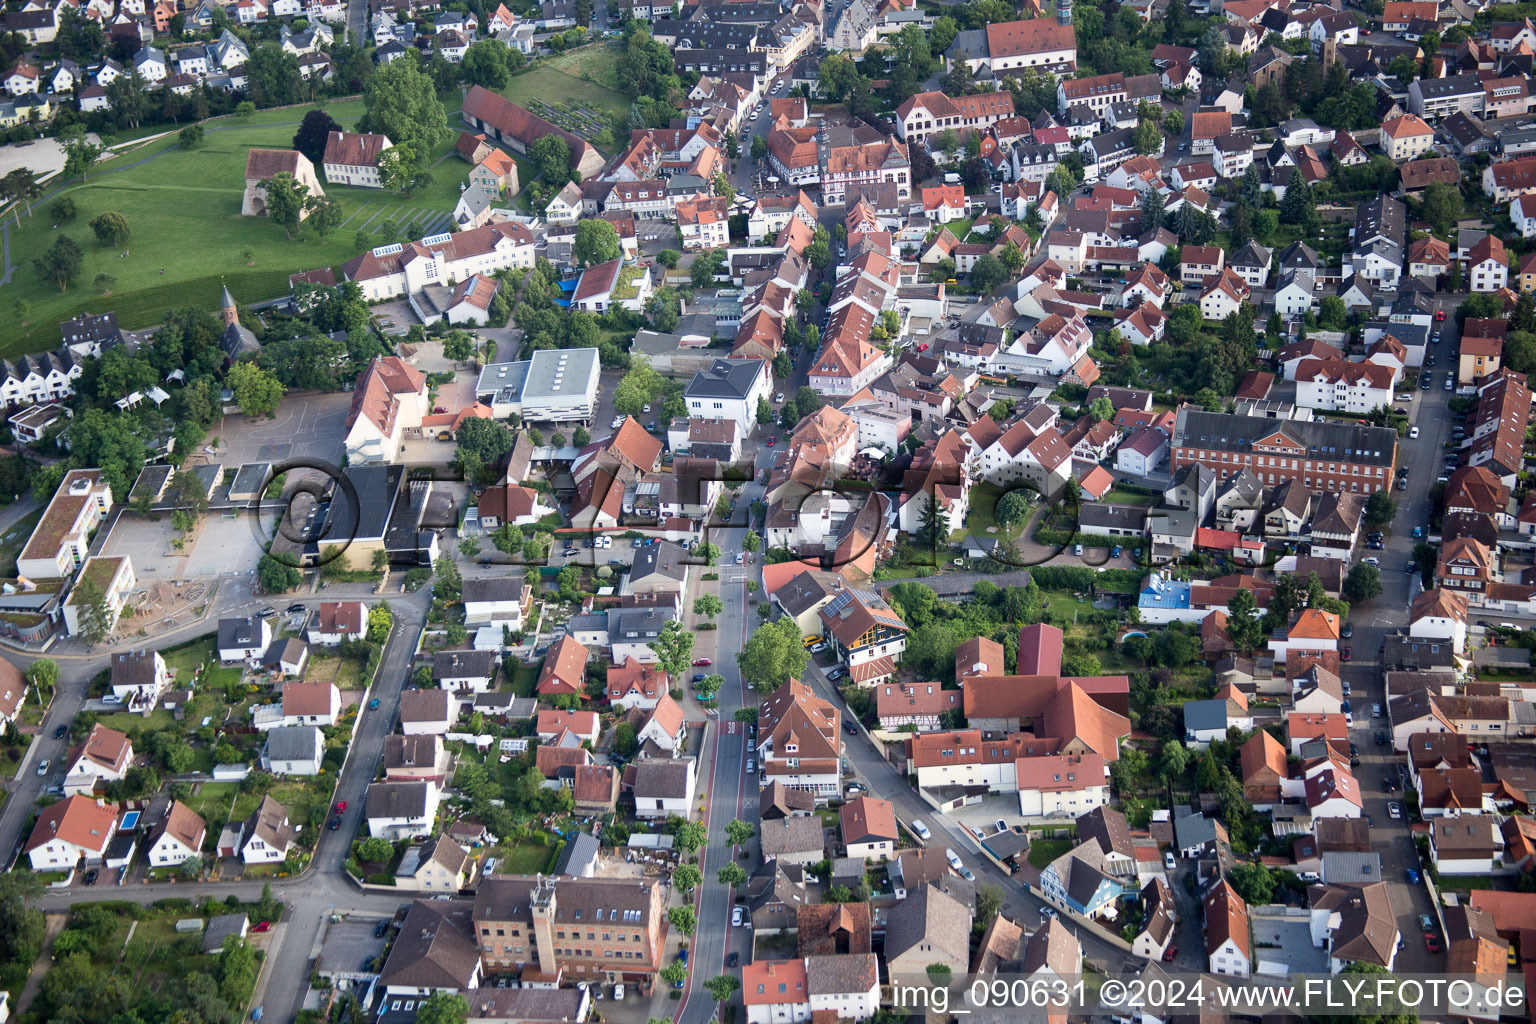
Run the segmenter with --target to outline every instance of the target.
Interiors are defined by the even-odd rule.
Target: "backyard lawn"
[[[1030,844],[1028,851],[1028,860],[1031,865],[1042,870],[1058,857],[1072,849],[1075,844],[1071,839],[1035,839]]]
[[[116,311],[124,328],[144,328],[159,322],[167,308],[191,304],[215,310],[222,280],[240,302],[253,302],[285,293],[291,272],[339,264],[358,254],[357,231],[366,229],[375,245],[397,240],[377,235],[385,221],[393,222],[399,237],[420,237],[447,225],[467,165],[452,155],[455,132],[434,151],[434,161],[446,159],[434,172],[434,183],[408,200],[382,191],[336,186],[325,191],[344,205],[344,225],[323,241],[311,230],[290,241],[280,227],[265,219],[240,217],[246,158],[250,147],[289,148],[304,111],[293,109],[258,113],[248,119],[225,117],[207,121],[205,142],[191,151],[181,149],[173,136],[125,152],[99,166],[85,183],[76,181],[63,188],[78,206],[75,220],[56,229],[43,201],[12,230],[11,253],[17,269],[11,285],[0,291],[8,313],[17,298],[32,302],[26,327],[9,314],[0,328],[0,356],[35,351],[57,344],[58,322],[83,312]],[[60,232],[74,238],[85,252],[84,265],[78,280],[64,294],[39,279],[29,262],[49,247]],[[87,225],[96,214],[111,210],[125,215],[132,231],[127,258],[96,242]],[[332,103],[324,109],[349,128],[363,111],[360,99]],[[117,278],[109,295],[101,295],[93,280],[101,272]],[[445,98],[451,127],[458,128],[457,95]]]
[[[500,874],[529,875],[548,871],[558,847],[527,840],[510,847],[502,847],[502,857],[497,867]]]

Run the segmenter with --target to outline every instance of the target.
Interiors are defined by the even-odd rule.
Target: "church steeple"
[[[221,283],[222,294],[221,299],[221,311],[224,325],[239,324],[239,319],[237,305],[226,285]]]

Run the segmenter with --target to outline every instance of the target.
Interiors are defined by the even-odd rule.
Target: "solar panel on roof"
[[[372,255],[376,257],[381,257],[398,253],[403,251],[403,244],[397,243],[378,247],[372,250]]]

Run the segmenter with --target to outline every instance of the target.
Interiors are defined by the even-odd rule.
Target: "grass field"
[[[182,150],[172,137],[132,149],[101,165],[87,182],[69,184],[63,191],[77,203],[77,218],[56,230],[43,202],[11,232],[12,282],[0,290],[7,316],[0,330],[0,353],[7,356],[57,345],[59,322],[84,311],[116,310],[121,326],[138,329],[159,323],[166,309],[184,304],[216,308],[221,280],[242,303],[271,298],[286,292],[288,276],[297,271],[338,264],[358,254],[357,230],[367,229],[376,245],[393,240],[377,236],[385,220],[394,222],[399,237],[421,237],[451,214],[466,167],[452,152],[454,134],[434,151],[434,183],[409,199],[375,190],[335,186],[325,192],[343,203],[346,223],[323,242],[312,230],[291,241],[269,220],[240,216],[246,157],[250,147],[289,148],[304,109],[261,112],[249,119],[221,118],[208,122],[204,144],[191,151]],[[40,281],[30,263],[62,232],[78,241],[86,254],[81,275],[66,293]],[[133,232],[126,257],[97,243],[87,224],[93,216],[110,209],[125,215]],[[348,128],[362,112],[361,100],[333,102],[325,108]],[[32,308],[26,327],[9,314],[16,299],[30,300]],[[92,282],[99,272],[116,277],[111,293],[103,296]],[[450,124],[457,128],[458,98],[448,97]]]
[[[628,113],[632,98],[618,90],[616,72],[618,49],[612,42],[599,42],[575,49],[549,59],[538,68],[526,74],[513,76],[501,93],[514,102],[525,106],[536,99],[551,104],[583,104],[618,118]]]
[[[1030,843],[1027,858],[1031,865],[1039,869],[1043,869],[1059,856],[1073,848],[1074,842],[1069,839],[1035,839]]]

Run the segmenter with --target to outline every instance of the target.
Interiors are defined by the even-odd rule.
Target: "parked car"
[[[740,905],[735,905],[732,911],[732,925],[738,927],[743,926],[744,916],[744,908]]]
[[[1420,914],[1418,920],[1421,930],[1427,934],[1434,932],[1435,924],[1433,918],[1428,914]]]
[[[828,648],[826,643],[813,644],[810,650],[812,654],[818,654],[827,650]]]
[[[754,773],[756,769],[756,763],[754,758],[748,758],[746,762],[745,769],[746,773],[750,775]]]
[[[616,983],[613,988],[613,1000],[623,1000],[626,993],[626,987],[624,983]]]
[[[1409,435],[1411,439],[1417,439],[1420,434],[1419,426],[1414,426],[1410,428]]]
[[[306,607],[300,603],[294,603],[286,609],[286,614],[300,614],[307,611]]]
[[[342,823],[342,819],[338,816],[333,816],[328,823],[328,830],[335,831],[339,829]]]
[[[85,873],[83,880],[85,885],[94,885],[99,877],[99,873],[98,869],[92,868]]]
[[[1176,869],[1176,861],[1172,851],[1165,851],[1163,856],[1165,869],[1172,871]]]
[[[1004,819],[998,819],[994,822],[996,830],[1000,833],[1008,831],[1008,827]]]
[[[379,698],[374,698],[370,700],[370,701],[368,706],[370,710],[376,709],[380,706],[380,702]]]
[[[696,667],[707,667],[713,664],[710,658],[700,658],[693,661],[693,665]]]
[[[256,933],[264,933],[270,930],[272,924],[268,921],[262,921],[253,926],[252,931]]]
[[[1376,730],[1374,734],[1374,740],[1377,746],[1385,746],[1387,742],[1386,733],[1382,730]]]
[[[1351,638],[1353,633],[1353,627],[1351,623],[1346,623],[1341,630],[1341,637],[1345,639]]]
[[[338,814],[343,813],[347,810],[348,804],[347,800],[341,800],[336,802],[335,806],[335,810]]]
[[[1344,646],[1340,652],[1341,661],[1349,661],[1352,656],[1352,648],[1349,646]]]
[[[67,724],[61,724],[54,730],[54,739],[62,739],[68,734],[69,728]]]
[[[1426,933],[1424,938],[1426,949],[1431,953],[1439,953],[1442,949],[1440,941],[1437,935],[1430,933]]]
[[[1382,704],[1378,703],[1373,703],[1372,708],[1372,718],[1381,718],[1383,714]]]
[[[844,726],[846,733],[850,735],[857,735],[858,731],[857,726],[850,722],[846,722]]]
[[[39,764],[36,773],[39,776],[46,776],[51,766],[51,761],[48,759],[44,759]]]
[[[729,968],[736,968],[739,964],[739,954],[734,951],[728,954],[725,965]]]
[[[1387,807],[1389,817],[1395,820],[1400,819],[1402,815],[1401,806],[1397,801],[1389,801]]]
[[[913,833],[925,841],[931,838],[931,834],[928,828],[921,820],[913,819],[910,826]]]
[[[692,676],[692,682],[697,683],[701,681],[706,678],[706,673],[694,673]]]

